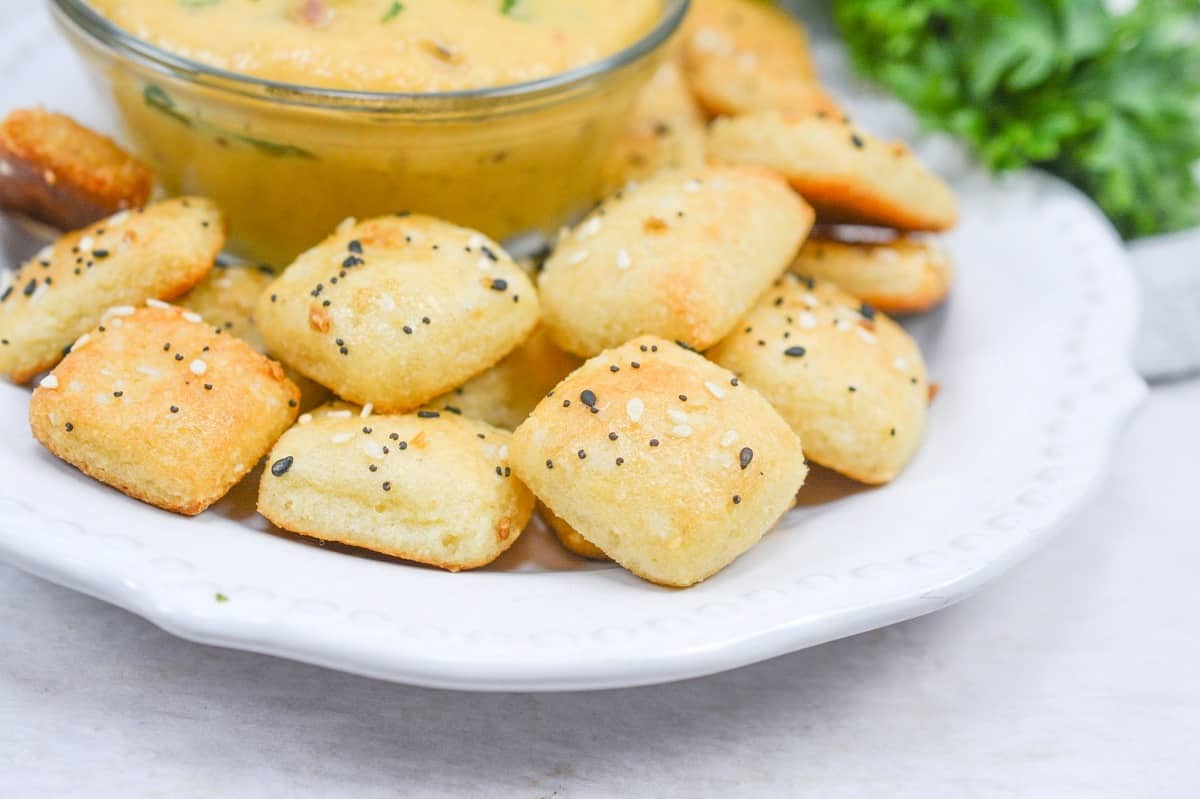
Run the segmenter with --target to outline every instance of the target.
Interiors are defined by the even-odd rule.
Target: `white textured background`
[[[1048,549],[980,595],[939,614],[722,675],[669,686],[590,694],[474,696],[401,687],[251,654],[212,649],[177,640],[125,612],[0,566],[0,798],[36,797],[512,796],[517,797],[637,796],[1002,797],[1191,797],[1200,795],[1200,508],[1200,382],[1158,386],[1122,438],[1111,474],[1094,500]],[[21,14],[34,0],[0,0],[0,24]]]

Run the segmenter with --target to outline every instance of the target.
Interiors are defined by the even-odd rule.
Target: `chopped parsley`
[[[404,9],[404,4],[396,0],[394,0],[387,11],[380,20],[383,24],[389,22],[399,16],[399,15]]]

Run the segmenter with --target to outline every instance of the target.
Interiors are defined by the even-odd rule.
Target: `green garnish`
[[[316,155],[309,151],[293,145],[279,143],[240,133],[231,132],[215,125],[199,123],[180,111],[172,97],[158,85],[148,84],[143,91],[143,100],[148,106],[165,114],[188,127],[211,133],[218,139],[233,140],[250,146],[268,155],[279,157],[296,157],[316,160]]]
[[[181,5],[187,8],[200,8],[213,6],[219,3],[221,0],[179,0]]]
[[[984,163],[997,172],[1036,165],[1065,178],[1093,197],[1125,236],[1132,237],[1180,229],[1200,222],[1200,191],[1194,166],[1200,158],[1200,0],[1142,0],[1128,13],[1111,12],[1103,0],[835,0],[835,13],[857,69],[888,87],[914,109],[926,127],[962,137]]]
[[[396,18],[404,9],[403,4],[397,0],[394,0],[388,10],[383,16],[380,21],[386,23]]]
[[[147,105],[175,119],[188,127],[192,127],[193,123],[191,119],[176,109],[174,100],[161,88],[150,83],[143,89],[143,99]]]
[[[229,598],[224,594],[218,591],[215,595],[215,601],[219,603],[224,603],[229,601]]]
[[[501,14],[508,15],[519,4],[519,0],[501,0],[500,10]]]

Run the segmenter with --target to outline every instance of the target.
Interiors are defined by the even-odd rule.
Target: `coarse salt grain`
[[[165,310],[171,308],[170,304],[160,300],[152,298],[146,299],[146,305],[149,307]]]
[[[618,251],[616,258],[616,265],[618,269],[623,270],[630,268],[631,264],[631,258],[626,250],[623,249]]]
[[[691,435],[693,431],[690,426],[681,424],[674,427],[672,431],[673,434],[679,437],[687,437]]]
[[[348,433],[341,433],[335,435],[331,437],[331,442],[335,444],[339,444],[347,442],[351,440],[352,435]]]
[[[190,371],[194,374],[199,375],[203,375],[207,370],[207,363],[202,360],[198,359],[192,361],[189,366]]]
[[[51,374],[46,376],[40,381],[39,386],[46,389],[57,389],[59,385],[57,376]]]
[[[802,297],[802,301],[805,306],[809,308],[815,308],[819,303],[816,297],[810,293],[805,293]]]
[[[673,421],[679,424],[685,424],[690,420],[687,414],[677,409],[668,409],[667,414]]]
[[[907,359],[899,355],[894,361],[894,365],[896,369],[902,371],[906,371],[909,365]]]
[[[798,323],[802,329],[812,329],[816,327],[818,323],[816,317],[812,314],[808,312],[801,312],[797,318]]]
[[[369,402],[362,407],[360,414],[360,418],[367,418],[371,416],[373,412],[373,404]]]
[[[84,252],[89,251],[94,247],[95,242],[93,238],[89,236],[85,236],[79,240],[78,245],[79,250]]]
[[[187,321],[193,323],[199,323],[203,321],[200,315],[194,312],[190,311],[186,311],[182,313],[182,318]]]

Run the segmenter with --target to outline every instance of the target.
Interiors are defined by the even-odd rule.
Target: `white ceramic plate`
[[[624,686],[679,679],[727,669],[940,609],[994,578],[1041,545],[1102,472],[1116,431],[1145,390],[1129,367],[1137,296],[1120,244],[1102,217],[1074,191],[1046,177],[1026,173],[996,185],[973,171],[943,145],[923,151],[953,180],[962,199],[964,223],[948,241],[961,269],[950,306],[913,324],[942,389],[931,411],[927,444],[909,470],[892,486],[866,491],[822,472],[803,490],[803,503],[763,543],[710,581],[684,592],[655,588],[615,568],[585,565],[566,556],[541,529],[531,529],[501,563],[485,571],[455,575],[307,542],[272,531],[253,511],[256,473],[213,510],[192,520],[155,510],[94,482],[40,450],[27,431],[27,390],[0,384],[0,556],[29,571],[126,608],[174,633],[196,641],[264,652],[391,680],[460,689],[553,690]],[[41,101],[106,126],[77,66],[40,17],[0,37],[0,79],[6,106]],[[875,116],[875,127],[903,127],[860,92],[856,112]],[[27,246],[10,226],[0,228],[9,264]]]

